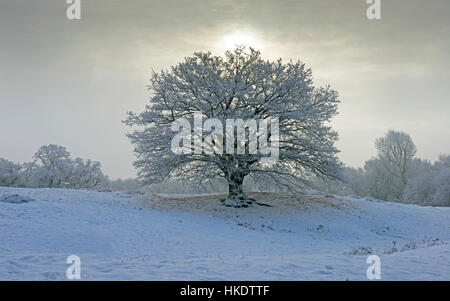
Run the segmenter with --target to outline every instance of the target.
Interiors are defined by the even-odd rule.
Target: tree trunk
[[[239,179],[234,182],[230,182],[229,185],[229,191],[228,198],[234,198],[239,197],[244,195],[243,190],[243,180]]]
[[[236,207],[238,208],[243,207],[248,207],[253,201],[247,198],[243,191],[243,183],[245,175],[243,174],[237,173],[232,175],[228,178],[229,190],[227,198],[223,201],[225,206]]]

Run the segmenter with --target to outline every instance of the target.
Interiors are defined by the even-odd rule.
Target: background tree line
[[[73,159],[65,147],[57,145],[52,144],[42,146],[34,155],[32,161],[21,164],[15,163],[0,157],[0,186],[28,187],[29,188],[62,188],[83,189],[104,188],[123,190],[131,190],[138,189],[138,184],[136,180],[132,179],[123,180],[119,179],[114,181],[109,180],[102,171],[100,162],[87,159],[77,158]]]
[[[428,160],[421,159],[416,157],[417,148],[408,134],[391,130],[384,136],[376,139],[375,144],[377,151],[377,156],[366,161],[362,168],[344,167],[344,176],[343,181],[329,181],[315,180],[314,184],[317,189],[326,192],[346,195],[351,194],[361,197],[367,196],[383,200],[424,205],[443,206],[450,206],[450,155],[441,155],[438,160],[432,163]]]
[[[422,205],[441,206],[450,206],[450,155],[441,155],[437,161],[433,162],[415,157],[417,150],[410,136],[402,132],[390,131],[384,136],[375,141],[377,156],[368,160],[362,168],[343,167],[343,181],[327,181],[316,178],[309,179],[309,184],[301,183],[290,189],[299,192],[311,192],[311,189],[325,193],[344,195],[354,195],[360,197],[370,197],[382,200]],[[33,161],[19,164],[0,158],[0,186],[6,186],[40,188],[48,187],[55,188],[130,190],[147,190],[158,193],[227,193],[226,181],[213,181],[200,186],[187,181],[168,181],[144,187],[135,179],[118,179],[113,181],[103,174],[100,162],[80,158],[72,159],[69,152],[64,147],[55,145],[47,145],[41,147],[33,157]],[[246,191],[263,191],[284,192],[286,187],[272,183],[257,183],[249,179],[244,184]]]

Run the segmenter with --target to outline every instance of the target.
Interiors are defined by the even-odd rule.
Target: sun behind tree
[[[209,52],[198,52],[167,71],[153,72],[150,88],[153,93],[150,102],[141,114],[130,113],[124,123],[135,128],[128,136],[134,145],[137,158],[133,165],[138,169],[139,178],[146,184],[157,183],[167,179],[195,180],[201,182],[224,177],[229,185],[229,194],[224,204],[235,207],[246,207],[253,202],[243,193],[243,181],[248,176],[258,183],[272,182],[297,184],[304,181],[312,175],[324,178],[336,179],[340,177],[341,166],[336,156],[337,150],[334,145],[338,134],[330,128],[328,121],[337,113],[338,93],[329,87],[314,87],[311,70],[306,68],[302,62],[294,62],[285,63],[280,59],[274,62],[262,60],[260,51],[239,47],[232,51],[227,51],[224,57],[214,56]],[[181,154],[175,154],[171,148],[171,142],[175,134],[170,126],[180,118],[192,120],[196,112],[201,112],[204,117],[218,120],[224,122],[228,119],[255,120],[277,119],[279,123],[278,148],[278,160],[272,164],[266,164],[260,160],[267,155],[259,153],[199,153],[194,151],[194,144],[189,145],[193,152]],[[233,144],[243,143],[246,150],[250,147],[249,140],[239,141],[235,139]],[[222,139],[223,149],[226,149],[226,139]],[[237,137],[233,129],[233,138]]]

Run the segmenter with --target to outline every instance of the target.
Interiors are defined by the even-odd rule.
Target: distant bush
[[[142,189],[142,185],[140,183],[137,179],[130,178],[128,179],[119,179],[111,181],[109,181],[108,185],[109,189],[113,190],[132,191],[138,191]]]
[[[0,158],[0,186],[19,186],[20,184],[20,171],[21,167],[20,164],[16,164],[12,162],[2,158]]]
[[[21,165],[9,161],[4,159],[0,159],[0,186],[12,186],[38,188],[38,187],[59,188],[92,188],[103,187],[108,181],[107,177],[103,174],[100,163],[96,161],[82,159],[80,158],[72,159],[70,154],[65,147],[51,144],[40,147],[38,151],[34,154],[32,162],[27,162]]]
[[[405,188],[403,195],[403,200],[408,203],[437,206],[450,206],[450,159],[449,161],[450,156],[441,156],[439,160],[433,164],[433,165],[429,170],[414,177]]]

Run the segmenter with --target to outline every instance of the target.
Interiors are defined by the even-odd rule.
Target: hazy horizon
[[[332,123],[340,138],[337,144],[340,159],[349,166],[360,167],[376,153],[373,141],[391,129],[403,131],[410,134],[418,149],[417,157],[434,161],[441,154],[450,153],[450,84],[450,2],[446,0],[427,2],[416,0],[381,1],[382,20],[368,20],[366,16],[366,0],[334,1],[286,1],[282,4],[274,1],[143,1],[81,1],[81,20],[67,20],[66,15],[67,1],[42,0],[38,1],[6,0],[0,3],[0,134],[1,140],[0,157],[17,162],[29,161],[36,150],[43,144],[57,144],[65,146],[75,156],[101,161],[105,173],[112,178],[135,177],[133,147],[124,134],[129,130],[123,123],[127,111],[141,112],[151,96],[147,88],[152,70],[166,69],[198,51],[210,51],[219,56],[235,43],[243,43],[261,50],[263,58],[271,59],[300,60],[312,69],[316,85],[329,85],[340,93],[339,114]]]

